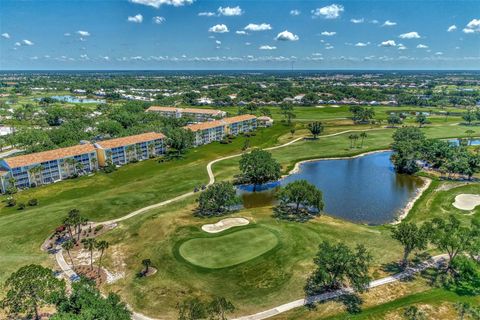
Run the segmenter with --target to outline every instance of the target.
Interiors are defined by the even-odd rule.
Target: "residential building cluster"
[[[190,118],[196,122],[201,122],[214,120],[219,118],[223,118],[226,116],[226,112],[221,110],[204,109],[196,108],[185,108],[169,107],[155,106],[151,106],[145,111],[158,113],[165,117],[180,118],[184,117]]]

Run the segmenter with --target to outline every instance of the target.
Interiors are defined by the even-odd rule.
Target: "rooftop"
[[[238,122],[245,121],[249,120],[256,119],[256,116],[248,114],[245,114],[237,116],[222,119],[227,123],[225,124],[230,124]]]
[[[48,161],[65,158],[71,157],[82,154],[94,152],[96,148],[91,144],[83,144],[70,147],[63,148],[46,151],[24,155],[6,158],[4,160],[10,168],[14,168],[37,164]]]
[[[175,112],[196,113],[202,114],[206,114],[217,115],[223,113],[223,111],[219,110],[208,109],[194,108],[184,108],[168,107],[156,106],[152,106],[147,109],[147,111],[156,111]]]
[[[96,144],[105,149],[108,149],[117,147],[130,145],[138,143],[161,139],[165,138],[164,134],[154,132],[145,133],[131,136],[124,137],[101,141],[98,141]]]
[[[221,127],[225,126],[225,121],[223,120],[214,120],[216,121],[212,121],[194,124],[189,125],[184,127],[186,129],[188,129],[194,132],[201,130],[205,130],[208,129],[223,126]]]

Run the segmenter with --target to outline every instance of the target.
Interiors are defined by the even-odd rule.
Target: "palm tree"
[[[31,182],[31,184],[34,183],[37,185],[38,185],[37,176],[37,174],[41,172],[43,168],[41,168],[43,167],[39,165],[34,167],[33,167],[28,170],[29,176],[31,180],[33,180],[33,182]]]
[[[154,157],[155,155],[155,144],[156,143],[152,142],[148,145],[148,157]]]
[[[74,268],[74,263],[70,253],[70,250],[73,249],[75,244],[74,243],[73,239],[69,239],[62,244],[62,248],[65,250],[66,250],[71,262],[72,268]]]
[[[315,121],[317,122],[313,122],[309,124],[308,123],[308,128],[312,134],[315,140],[316,138],[317,140],[318,135],[320,135],[324,129],[323,125],[321,122]]]
[[[356,146],[356,142],[359,138],[358,134],[350,134],[348,138],[350,139],[351,145],[350,143],[350,148],[352,148]]]
[[[87,238],[82,240],[82,245],[83,243],[84,248],[90,252],[90,266],[93,271],[93,251],[96,246],[96,240],[92,238]]]
[[[100,275],[100,271],[101,267],[102,259],[104,252],[109,247],[109,243],[107,241],[103,240],[100,241],[95,243],[95,248],[98,250],[100,250],[100,256],[98,266],[98,275]]]
[[[90,159],[91,165],[91,171],[95,171],[97,168],[97,159],[98,158],[94,157]]]
[[[144,272],[145,276],[147,274],[152,263],[150,259],[144,259],[143,261],[142,259],[142,264],[145,268]]]
[[[362,132],[361,134],[360,132],[361,142],[361,148],[363,148],[364,139],[367,137],[367,133],[366,132]]]
[[[70,177],[71,173],[71,172],[72,167],[75,175],[76,173],[76,166],[75,168],[76,160],[73,158],[68,158],[64,160],[67,165],[68,174]]]

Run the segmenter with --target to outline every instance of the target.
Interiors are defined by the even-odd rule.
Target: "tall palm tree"
[[[91,165],[92,163],[91,171],[95,171],[97,168],[97,162],[98,162],[96,157],[94,157],[90,159]]]
[[[72,268],[74,268],[74,263],[70,253],[70,250],[74,248],[74,241],[71,239],[69,239],[62,244],[62,248],[65,250],[66,250],[71,262]]]
[[[34,183],[37,185],[38,185],[37,176],[37,174],[41,172],[43,168],[41,167],[43,166],[37,165],[39,166],[35,166],[29,169],[28,171],[30,179],[30,180],[33,180],[33,182],[31,181],[31,184]]]
[[[71,175],[72,167],[73,169],[73,173],[76,174],[76,168],[75,163],[76,165],[76,160],[73,158],[69,158],[65,159],[65,161],[66,165],[67,163],[68,173],[69,177]]]
[[[100,275],[100,271],[102,262],[102,258],[105,250],[108,249],[109,245],[108,241],[102,240],[95,243],[95,248],[98,250],[100,250],[100,256],[98,266],[98,275]]]
[[[90,252],[90,266],[93,271],[93,251],[96,245],[96,240],[92,238],[87,238],[82,240],[82,245],[83,243],[84,248]]]
[[[367,133],[366,132],[362,132],[360,133],[361,143],[361,148],[363,148],[364,139],[367,137]]]

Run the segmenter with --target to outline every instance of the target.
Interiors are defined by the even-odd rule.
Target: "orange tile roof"
[[[26,166],[34,164],[39,164],[43,162],[59,159],[71,157],[82,154],[94,152],[96,148],[91,144],[85,144],[69,147],[57,149],[41,152],[18,156],[3,159],[10,168],[14,168]]]
[[[195,108],[184,108],[168,107],[156,106],[152,106],[147,109],[147,111],[156,111],[175,112],[179,112],[192,113],[207,114],[216,115],[223,112],[220,110],[207,109]]]
[[[248,114],[243,114],[245,115],[241,115],[227,118],[222,119],[228,124],[232,124],[233,123],[240,122],[248,120],[256,119],[256,116]]]
[[[216,121],[211,121],[194,124],[189,125],[184,127],[186,129],[188,129],[194,132],[201,130],[205,130],[208,129],[223,126],[221,127],[225,126],[225,122],[222,120],[214,120]]]
[[[138,143],[150,141],[160,139],[164,139],[165,137],[162,133],[151,132],[130,136],[124,137],[101,141],[98,141],[96,144],[105,149],[108,149],[117,147],[130,145]]]

